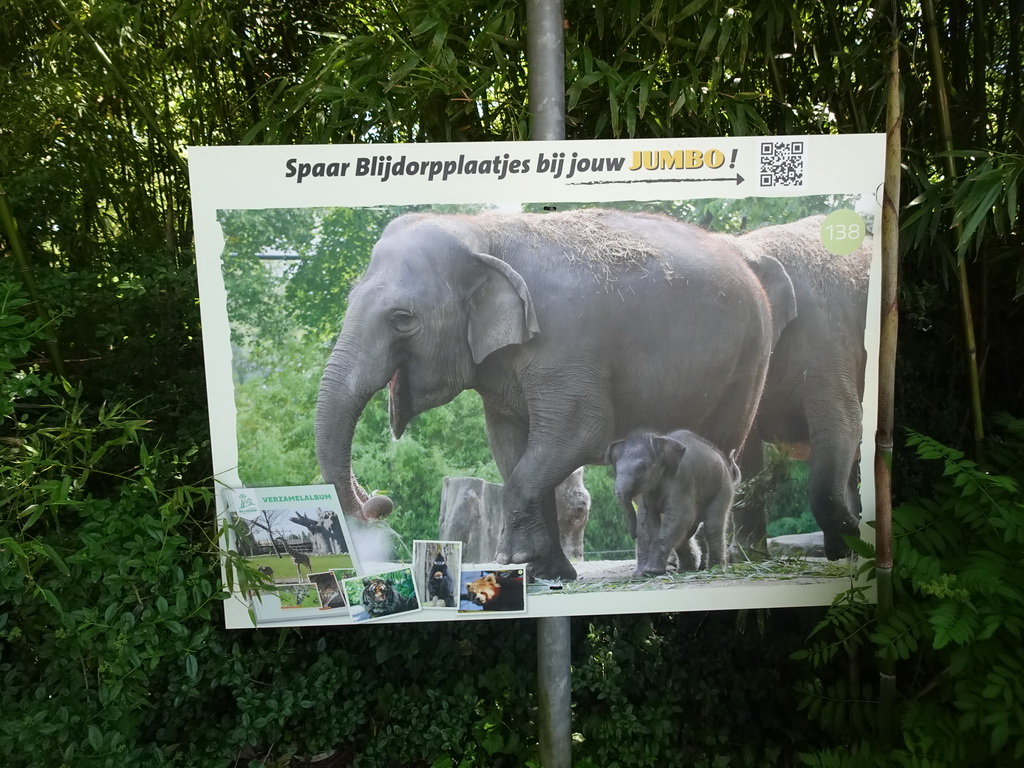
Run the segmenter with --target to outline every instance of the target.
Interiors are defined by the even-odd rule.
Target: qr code
[[[804,142],[800,141],[784,142],[772,142],[766,141],[761,143],[760,182],[760,187],[793,186],[803,186],[803,164]]]

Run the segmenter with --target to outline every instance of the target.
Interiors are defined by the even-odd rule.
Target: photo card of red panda
[[[463,572],[459,600],[459,611],[465,613],[485,612],[498,613],[523,613],[526,609],[526,587],[525,570],[521,568],[505,568],[503,569],[471,570]]]

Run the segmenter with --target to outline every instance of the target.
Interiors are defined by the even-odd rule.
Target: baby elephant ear
[[[621,454],[625,441],[623,440],[619,440],[610,444],[607,449],[605,455],[605,463],[612,465],[614,467],[617,463]]]
[[[521,275],[504,261],[483,253],[473,253],[472,257],[480,269],[480,279],[474,283],[469,302],[468,339],[475,363],[479,364],[491,353],[508,345],[525,343],[540,333],[530,293]]]
[[[668,476],[674,475],[680,464],[686,451],[686,446],[673,438],[666,436],[656,436],[654,439],[655,448],[660,458],[662,465],[665,469]]]

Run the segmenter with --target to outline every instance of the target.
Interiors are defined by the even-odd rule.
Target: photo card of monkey
[[[417,591],[423,598],[423,610],[450,609],[457,610],[458,587],[460,583],[462,541],[415,540],[413,546],[413,570],[416,580]]]
[[[342,585],[352,621],[357,622],[385,620],[394,617],[408,618],[408,614],[421,611],[421,604],[416,591],[412,567],[405,567],[368,576],[360,576],[344,580]]]
[[[463,613],[522,613],[526,611],[526,572],[524,568],[496,568],[498,569],[468,570],[463,572],[461,580],[459,611]]]

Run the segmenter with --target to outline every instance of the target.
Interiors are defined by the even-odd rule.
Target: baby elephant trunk
[[[616,498],[625,515],[629,532],[632,538],[636,539],[636,505],[634,500],[639,496],[636,484],[625,478],[616,480],[615,491]]]

